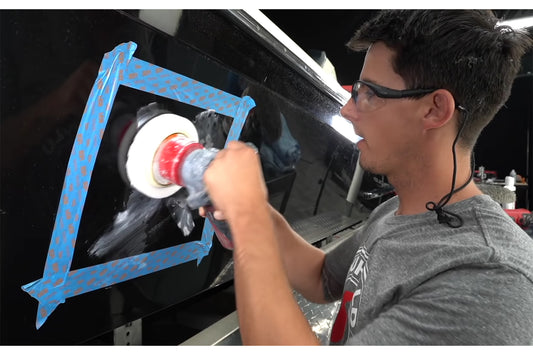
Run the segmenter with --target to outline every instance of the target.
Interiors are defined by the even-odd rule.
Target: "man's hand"
[[[254,208],[261,204],[266,204],[268,201],[268,195],[262,172],[259,156],[255,150],[244,143],[237,141],[233,141],[228,143],[228,147],[220,151],[209,166],[204,175],[204,182],[211,200],[215,209],[214,215],[216,219],[228,219],[230,222],[232,219],[247,213],[253,213]],[[203,209],[199,212],[205,216]]]

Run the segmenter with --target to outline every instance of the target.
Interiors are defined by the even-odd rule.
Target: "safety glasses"
[[[412,97],[421,97],[437,90],[438,89],[416,89],[396,90],[381,86],[374,83],[358,80],[353,85],[351,94],[356,104],[357,109],[361,112],[368,112],[379,109],[385,105],[386,101],[385,99],[398,99]]]

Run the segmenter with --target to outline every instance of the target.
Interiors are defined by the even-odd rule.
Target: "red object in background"
[[[485,175],[485,180],[488,179],[496,179],[498,176],[497,171],[490,170],[486,170],[484,171]],[[479,176],[479,170],[475,170],[474,173],[474,180],[477,182],[481,181],[480,177]]]
[[[533,219],[532,213],[529,210],[521,208],[519,209],[505,209],[505,212],[515,220],[515,222],[523,228],[528,228],[531,223]]]
[[[342,88],[351,93],[352,87],[354,85],[342,85]]]

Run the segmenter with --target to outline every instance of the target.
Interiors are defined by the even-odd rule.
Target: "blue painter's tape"
[[[184,76],[135,58],[133,54],[137,46],[134,42],[120,44],[112,51],[105,54],[82,117],[70,156],[46,262],[42,278],[25,285],[21,288],[39,301],[36,324],[38,330],[49,316],[65,299],[197,259],[197,266],[211,249],[214,230],[209,221],[205,220],[201,241],[195,241],[156,251],[76,270],[70,270],[74,248],[93,169],[98,151],[118,88],[122,85],[149,92],[205,109],[213,109],[217,112],[234,118],[226,143],[239,137],[249,112],[256,104],[248,97],[240,98]]]
[[[244,98],[238,97],[191,79],[187,77],[162,68],[157,67],[152,64],[133,57],[127,71],[124,75],[124,79],[122,85],[155,94],[205,109],[212,109],[221,114],[235,118],[237,110]]]

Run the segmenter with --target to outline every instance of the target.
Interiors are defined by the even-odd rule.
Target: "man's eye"
[[[371,99],[376,96],[374,92],[373,91],[369,89],[365,89],[361,94],[367,99]]]

